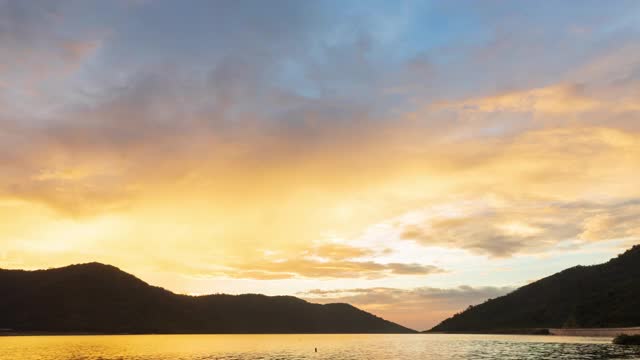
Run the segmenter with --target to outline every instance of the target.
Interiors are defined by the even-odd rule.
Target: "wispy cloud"
[[[513,202],[501,202],[492,204],[482,203],[460,208],[460,213],[436,216],[426,213],[424,223],[405,225],[402,234],[403,239],[414,240],[428,246],[442,246],[467,249],[473,252],[499,257],[530,252],[543,252],[563,242],[584,243],[617,239],[626,239],[634,243],[640,239],[640,201],[632,199],[619,202],[601,204],[584,202],[570,203],[537,201],[529,203],[520,199]]]
[[[379,251],[345,245],[327,243],[298,252],[280,252],[261,254],[251,254],[248,250],[243,257],[233,261],[226,262],[223,266],[210,264],[205,261],[197,265],[187,265],[163,260],[156,263],[160,268],[168,266],[178,268],[184,273],[194,276],[217,277],[227,277],[243,279],[255,279],[259,280],[276,279],[308,278],[315,279],[336,279],[345,278],[356,279],[360,278],[369,279],[376,279],[406,275],[421,276],[446,272],[445,270],[430,264],[388,262],[384,263],[371,260],[375,258]],[[383,249],[381,253],[387,252]]]

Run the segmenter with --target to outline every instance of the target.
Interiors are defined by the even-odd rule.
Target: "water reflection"
[[[133,336],[65,336],[43,337],[0,337],[0,359],[7,360],[212,360],[233,360],[262,359],[266,360],[311,359],[343,360],[422,359],[584,359],[640,359],[640,347],[627,347],[611,345],[610,339],[540,336],[441,335],[415,335],[155,335]],[[313,351],[317,346],[318,354]]]

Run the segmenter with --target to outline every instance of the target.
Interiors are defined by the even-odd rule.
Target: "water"
[[[640,347],[626,347],[611,345],[611,339],[543,336],[459,335],[416,334],[412,335],[153,335],[109,336],[53,336],[31,337],[0,337],[0,359],[5,360],[214,360],[240,360],[255,359],[268,360],[310,359],[355,360],[468,359],[640,359]]]

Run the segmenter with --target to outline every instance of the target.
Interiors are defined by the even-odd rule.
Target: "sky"
[[[640,1],[474,1],[326,1],[0,0],[0,268],[41,269],[94,261],[112,264],[155,285],[183,294],[254,293],[293,295],[315,302],[348,302],[385,318],[419,330],[427,329],[454,313],[571,266],[602,263],[640,241]]]

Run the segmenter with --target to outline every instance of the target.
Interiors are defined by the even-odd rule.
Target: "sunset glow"
[[[315,302],[348,302],[382,317],[416,329],[426,329],[454,313],[575,264],[601,263],[640,240],[640,21],[640,2],[620,2],[590,7],[568,2],[490,2],[479,8],[472,2],[407,2],[399,3],[279,1],[252,7],[241,1],[0,1],[0,268],[39,269],[93,261],[112,264],[155,285],[183,294],[254,293],[293,295]]]

